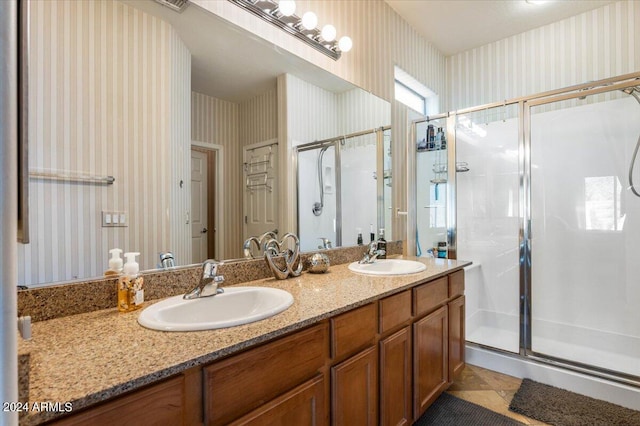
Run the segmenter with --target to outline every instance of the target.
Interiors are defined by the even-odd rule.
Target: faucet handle
[[[318,249],[331,249],[332,247],[332,243],[330,239],[325,237],[319,237],[318,240],[319,238],[322,242],[322,245],[320,245],[319,244]]]
[[[214,259],[208,259],[203,262],[203,277],[214,278],[217,276],[217,270],[218,266],[222,265],[223,263],[218,261]]]

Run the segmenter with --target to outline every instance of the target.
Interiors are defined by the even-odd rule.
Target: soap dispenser
[[[377,249],[380,253],[377,258],[380,259],[386,259],[387,245],[387,243],[384,237],[384,228],[380,228],[379,231],[379,237],[377,241]]]
[[[111,257],[109,260],[109,266],[108,270],[103,275],[108,276],[121,275],[123,266],[123,261],[121,257],[123,250],[117,248],[109,250]]]
[[[117,287],[118,299],[118,310],[121,312],[129,312],[140,308],[144,301],[143,276],[139,274],[139,265],[134,259],[141,253],[135,252],[125,253],[126,263],[124,264],[123,273],[119,278]]]

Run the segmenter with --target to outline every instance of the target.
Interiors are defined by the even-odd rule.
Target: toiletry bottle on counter
[[[358,246],[362,246],[363,244],[362,229],[360,228],[356,228],[357,234],[357,244]]]
[[[373,224],[370,224],[370,243],[375,241],[375,235],[373,227]]]
[[[384,237],[384,228],[380,228],[379,231],[379,237],[377,241],[377,250],[381,251],[382,253],[376,258],[381,259],[386,259],[387,245],[387,243]]]
[[[123,261],[120,255],[122,254],[122,250],[118,248],[113,249],[109,250],[111,257],[109,260],[109,268],[105,271],[104,276],[116,276],[121,274],[123,266]]]
[[[123,269],[123,274],[119,277],[117,286],[118,300],[118,310],[122,312],[129,312],[140,308],[144,301],[143,276],[139,274],[139,266],[135,259],[140,253],[135,252],[125,253],[126,262]]]

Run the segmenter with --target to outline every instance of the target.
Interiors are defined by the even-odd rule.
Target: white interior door
[[[244,151],[244,181],[245,185],[244,196],[244,239],[253,236],[257,236],[269,231],[278,232],[278,209],[277,205],[278,197],[278,144],[254,147],[248,146]]]
[[[191,150],[191,206],[192,216],[191,220],[192,232],[192,262],[197,263],[207,260],[208,232],[207,188],[207,154],[201,151]]]

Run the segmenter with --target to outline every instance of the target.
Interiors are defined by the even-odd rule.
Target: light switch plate
[[[126,227],[127,225],[125,221],[126,217],[126,212],[110,211],[102,211],[102,227]]]

